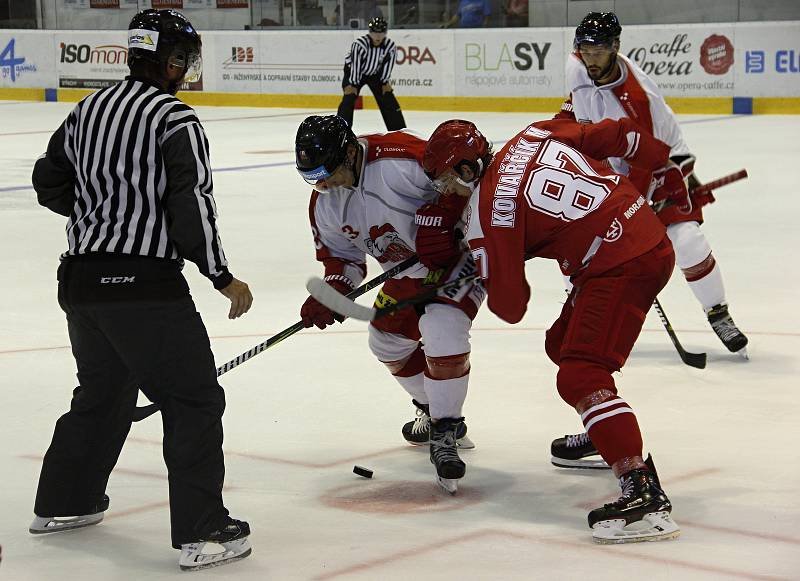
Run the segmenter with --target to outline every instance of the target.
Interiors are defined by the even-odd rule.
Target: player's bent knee
[[[568,358],[561,361],[557,377],[557,387],[559,394],[564,401],[572,407],[576,407],[580,401],[593,393],[602,390],[608,390],[613,394],[617,393],[614,380],[608,368],[601,364],[586,360],[574,358]]]
[[[461,353],[463,354],[439,357],[426,357],[428,374],[432,379],[442,380],[453,379],[463,377],[469,373],[470,367],[469,361],[470,353]]]
[[[427,357],[441,357],[467,353],[471,350],[469,339],[469,332],[472,322],[467,314],[459,308],[450,305],[436,303],[427,305],[425,313],[420,317],[418,325]]]
[[[704,260],[711,254],[712,250],[709,243],[697,222],[691,221],[672,224],[667,228],[667,233],[675,252],[677,266],[683,270],[689,268],[696,266]]]

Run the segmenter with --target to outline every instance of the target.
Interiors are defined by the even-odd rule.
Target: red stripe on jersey
[[[421,164],[422,162],[426,145],[426,141],[402,131],[398,131],[385,134],[377,134],[364,136],[368,142],[367,163],[380,159],[392,158],[397,159],[413,159]]]
[[[654,135],[651,112],[649,105],[649,98],[630,67],[628,67],[626,79],[622,84],[612,89],[615,95],[628,116],[651,135]]]
[[[713,256],[711,253],[702,261],[694,266],[683,269],[682,270],[687,282],[694,282],[699,280],[711,273],[716,264]]]

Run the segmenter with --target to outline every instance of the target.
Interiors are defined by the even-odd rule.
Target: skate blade
[[[469,437],[470,436],[465,436],[462,438],[456,440],[456,444],[458,448],[465,449],[474,449],[475,445]]]
[[[610,469],[610,466],[601,458],[585,458],[576,460],[572,460],[554,457],[551,457],[551,464],[559,468],[578,469]]]
[[[437,476],[436,484],[444,491],[451,495],[456,495],[458,488],[458,479],[449,479]]]
[[[642,520],[631,523],[626,526],[624,519],[617,519],[602,521],[594,524],[592,534],[594,542],[600,544],[617,544],[668,540],[677,538],[680,534],[679,526],[671,518],[669,512],[663,512],[647,513]]]
[[[103,512],[90,515],[84,515],[72,517],[54,517],[50,518],[44,517],[36,517],[28,530],[32,534],[48,534],[60,532],[64,532],[98,524],[105,518]]]
[[[456,440],[456,444],[458,448],[463,449],[474,449],[475,445],[469,437],[470,436],[465,436],[462,438]],[[406,442],[414,446],[429,446],[429,441],[417,442],[406,440]]]
[[[249,556],[252,552],[248,537],[226,543],[221,543],[223,550],[216,553],[203,554],[202,551],[206,544],[205,542],[187,544],[183,546],[181,556],[179,562],[180,569],[184,571],[194,571],[216,567],[229,564],[243,559]]]

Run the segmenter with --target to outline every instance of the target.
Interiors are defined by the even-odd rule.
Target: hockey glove
[[[697,189],[701,187],[702,185],[693,172],[688,177],[688,184],[691,197],[693,204],[700,207],[710,204],[716,201],[712,191],[708,191],[695,193]]]
[[[692,205],[688,189],[686,178],[682,171],[681,167],[671,161],[667,165],[653,173],[654,187],[651,202],[653,210],[657,213],[669,206],[676,206],[680,212],[687,214],[692,211]]]
[[[463,251],[456,232],[456,227],[468,199],[454,194],[440,196],[437,204],[427,204],[416,210],[415,223],[418,227],[415,242],[417,253],[421,263],[432,270],[443,268],[451,265],[458,260]]]
[[[306,328],[313,326],[323,329],[337,321],[341,323],[346,318],[336,313],[335,313],[312,297],[309,296],[301,308],[300,314],[303,323]],[[333,280],[326,277],[326,282],[335,289],[342,294],[348,294],[353,290],[350,286],[340,280]]]

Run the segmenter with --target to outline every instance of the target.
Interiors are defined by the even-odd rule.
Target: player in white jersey
[[[295,143],[297,170],[313,188],[309,210],[317,260],[324,264],[326,282],[345,295],[355,288],[366,276],[366,256],[372,256],[386,271],[415,255],[416,209],[435,201],[438,195],[421,168],[426,142],[406,130],[356,137],[343,118],[332,115],[307,117],[299,127]],[[369,347],[412,398],[420,416],[403,427],[403,435],[412,444],[430,444],[430,461],[435,464],[439,483],[452,494],[457,488],[457,481],[465,474],[465,465],[457,453],[457,441],[469,448],[462,410],[469,382],[470,327],[485,294],[480,284],[467,285],[456,294],[441,295],[418,308],[408,308],[372,322],[369,327]],[[461,261],[452,269],[432,271],[418,263],[385,283],[376,300],[376,306],[387,305],[420,293],[426,283],[439,282],[458,275],[464,268],[474,269],[471,255],[465,247]],[[314,325],[322,329],[339,319],[337,315],[310,296],[302,306],[301,315],[306,327]]]
[[[688,192],[701,185],[693,171],[695,159],[686,144],[674,113],[666,103],[656,83],[639,67],[619,53],[621,27],[615,14],[592,12],[587,15],[576,29],[573,53],[567,58],[566,77],[570,94],[557,117],[574,119],[584,123],[596,123],[606,119],[630,118],[642,128],[670,146],[671,168],[654,176],[644,170],[629,167],[622,158],[609,158],[608,162],[616,172],[627,175],[640,191],[648,192],[651,205],[665,226],[676,255],[676,263],[705,312],[710,325],[727,349],[747,357],[747,338],[735,324],[729,313],[722,276],[709,243],[700,228],[703,221],[702,206],[715,200],[712,194],[693,195]],[[586,433],[557,439],[551,445],[552,462],[559,467],[608,468],[604,461],[592,459],[598,453]]]
[[[650,201],[665,225],[676,254],[677,262],[697,299],[701,304],[714,331],[729,350],[746,356],[747,338],[734,323],[729,313],[721,272],[714,257],[709,243],[700,229],[703,220],[702,205],[715,201],[712,195],[691,196],[688,192],[700,185],[693,171],[695,159],[686,144],[674,113],[666,103],[657,86],[637,65],[619,53],[621,27],[614,13],[591,13],[586,16],[576,30],[573,53],[567,59],[566,75],[570,95],[557,117],[566,117],[593,123],[606,119],[617,119],[627,116],[671,148],[670,156],[676,167],[659,178],[657,194]],[[650,190],[651,175],[643,170],[630,169],[620,158],[609,158],[614,171],[628,175],[641,192]],[[689,184],[683,184],[682,176]]]

